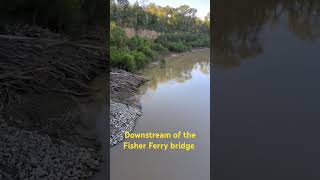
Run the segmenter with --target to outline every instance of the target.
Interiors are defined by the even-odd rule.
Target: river
[[[214,34],[214,54],[213,59],[215,67],[213,97],[213,125],[211,130],[214,134],[214,150],[213,154],[214,164],[214,179],[221,180],[282,180],[286,179],[295,180],[307,179],[312,180],[320,179],[320,140],[320,120],[320,86],[319,82],[320,72],[320,1],[307,0],[303,1],[265,1],[246,0],[238,1],[215,1],[214,6],[215,21]]]
[[[210,171],[209,162],[210,164],[210,63],[210,52],[208,48],[180,54],[174,55],[166,59],[165,65],[160,65],[144,70],[142,74],[151,80],[141,90],[143,93],[141,100],[143,114],[138,120],[134,131],[135,133],[150,132],[168,132],[173,133],[179,131],[187,131],[196,133],[197,138],[192,140],[185,140],[189,143],[194,143],[196,147],[194,151],[170,150],[166,151],[152,150],[123,150],[123,142],[110,149],[110,162],[111,180],[135,179],[144,180],[158,180],[169,179],[180,180],[209,179]],[[157,142],[169,143],[169,140],[151,140]],[[130,142],[136,141],[142,143],[148,140],[127,140]]]

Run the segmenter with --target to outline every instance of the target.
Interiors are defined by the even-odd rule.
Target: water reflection
[[[213,60],[216,65],[221,65],[225,67],[235,67],[240,65],[242,60],[256,56],[263,53],[263,48],[261,45],[260,35],[265,26],[269,26],[269,31],[271,31],[277,27],[283,21],[285,21],[289,31],[301,40],[314,40],[320,36],[320,1],[316,0],[285,0],[281,1],[277,0],[262,1],[248,0],[237,1],[233,0],[228,1],[232,6],[221,0],[215,1],[214,12],[215,25],[214,32],[214,56]]]
[[[164,83],[168,81],[174,81],[178,83],[183,83],[188,80],[192,79],[192,71],[197,70],[204,74],[209,75],[210,69],[209,49],[205,49],[203,50],[199,50],[188,53],[186,53],[176,56],[169,57],[166,61],[166,64],[162,67],[158,66],[151,69],[145,70],[144,75],[150,79],[150,83],[148,85],[148,89],[153,90],[157,89],[158,84]]]
[[[319,53],[320,45],[320,0],[268,0],[264,1],[250,0],[216,0],[214,7],[215,24],[214,29],[214,61],[215,65],[213,93],[213,123],[211,131],[214,135],[213,143],[214,151],[214,179],[223,180],[283,180],[287,179],[294,180],[315,180],[320,179],[319,163],[320,159],[319,125],[320,87],[319,83],[320,69]]]
[[[137,121],[134,130],[135,133],[148,132],[168,132],[187,131],[197,133],[196,139],[154,139],[127,139],[126,141],[142,143],[148,143],[149,141],[167,143],[171,141],[193,143],[196,145],[196,149],[190,152],[171,150],[164,151],[145,149],[146,150],[132,151],[124,150],[122,143],[110,149],[110,171],[112,180],[132,179],[147,180],[193,180],[197,179],[204,180],[208,180],[210,175],[209,166],[210,162],[209,155],[210,146],[209,142],[210,138],[210,84],[209,61],[210,53],[209,49],[200,50],[176,55],[166,59],[166,65],[162,69],[160,66],[154,67],[142,72],[144,76],[150,77],[151,81],[144,88],[145,91],[141,98],[141,103],[143,114]]]

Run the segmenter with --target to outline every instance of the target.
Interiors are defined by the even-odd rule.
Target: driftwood
[[[102,47],[83,44],[64,39],[50,39],[29,37],[6,35],[0,35],[0,111],[11,104],[18,102],[21,96],[28,93],[43,93],[52,92],[70,94],[76,96],[86,96],[91,94],[94,90],[85,84],[106,68],[106,49]]]

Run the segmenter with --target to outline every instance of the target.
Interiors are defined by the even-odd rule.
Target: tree
[[[118,15],[118,24],[121,25],[127,25],[129,24],[128,19],[130,16],[130,4],[128,0],[117,0],[118,8],[117,8],[119,12]]]
[[[137,2],[131,5],[129,4],[128,0],[117,0],[117,4],[113,0],[111,3],[111,16],[112,20],[116,21],[119,26],[124,26],[138,28],[146,28],[162,32],[173,32],[177,31],[192,32],[209,32],[210,19],[206,19],[203,21],[196,17],[197,10],[188,6],[189,5],[183,5],[177,8],[173,8],[168,6],[164,7],[158,6],[154,3],[151,3],[146,6],[142,6]]]

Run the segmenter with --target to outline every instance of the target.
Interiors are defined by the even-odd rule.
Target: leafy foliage
[[[171,32],[182,31],[187,32],[206,33],[210,33],[210,13],[202,20],[196,16],[197,10],[188,6],[189,5],[183,5],[177,8],[173,8],[168,6],[164,7],[158,6],[153,3],[151,3],[145,6],[140,6],[138,2],[137,2],[132,5],[131,6],[128,0],[112,0],[111,3],[111,8],[110,14],[111,20],[117,22],[118,25],[122,26],[138,28],[143,28],[155,30],[161,32]]]
[[[149,59],[146,57],[144,53],[136,51],[134,51],[131,53],[133,56],[138,70],[139,69],[140,69],[144,67],[149,63]]]
[[[210,44],[209,35],[202,33],[167,33],[159,36],[154,42],[158,43],[167,48],[171,51],[180,52],[190,50],[190,48],[206,47],[210,47]]]
[[[124,69],[128,71],[132,71],[136,70],[136,65],[135,61],[134,56],[130,54],[130,52],[125,50],[119,49],[113,46],[111,49],[110,57],[111,61],[111,65],[114,66],[118,67],[122,69]]]
[[[209,47],[209,27],[210,21],[208,15],[203,22],[195,16],[197,10],[185,5],[178,7],[180,8],[163,7],[157,6],[152,3],[146,6],[140,6],[137,2],[132,5],[126,0],[117,0],[117,3],[113,0],[111,3],[111,18],[110,39],[112,48],[111,51],[111,65],[120,68],[130,71],[138,70],[144,67],[153,60],[159,59],[160,55],[169,52],[167,51],[182,52],[187,51],[197,47]],[[136,36],[129,39],[121,27],[133,27],[137,29],[142,28],[152,29],[161,32],[161,35],[154,40]]]
[[[113,46],[117,46],[119,48],[123,48],[127,46],[128,38],[126,34],[123,30],[124,29],[122,29],[114,23],[111,23],[110,28],[110,45]]]
[[[135,36],[129,39],[123,30],[118,26],[112,22],[110,30],[110,43],[111,45],[110,52],[111,66],[116,67],[130,71],[138,70],[146,66],[153,59],[154,59],[157,54],[152,47],[155,47],[153,41],[148,39],[139,37],[140,36]]]

